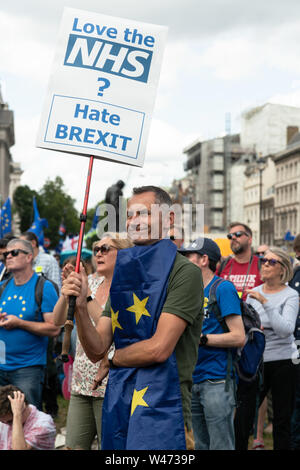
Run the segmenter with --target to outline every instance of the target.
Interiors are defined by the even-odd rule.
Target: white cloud
[[[1,72],[17,76],[21,84],[22,77],[29,78],[34,81],[38,81],[43,82],[48,79],[49,74],[54,52],[54,45],[39,42],[38,37],[34,34],[37,27],[34,22],[30,17],[20,18],[2,12],[0,15],[0,28],[2,41],[1,39],[0,43]]]

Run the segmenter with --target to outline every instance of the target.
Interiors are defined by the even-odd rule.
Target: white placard
[[[36,147],[94,157],[135,166],[143,166],[146,146],[167,33],[167,27],[138,22],[65,7],[61,24],[56,52],[47,94],[41,118]]]

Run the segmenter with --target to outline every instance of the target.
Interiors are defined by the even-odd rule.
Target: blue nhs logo
[[[152,51],[101,39],[79,35],[70,34],[64,61],[64,66],[70,66],[91,69],[146,83],[147,83],[152,59]]]

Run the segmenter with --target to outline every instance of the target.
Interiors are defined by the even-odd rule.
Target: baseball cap
[[[221,256],[220,248],[218,246],[214,241],[208,238],[199,237],[195,240],[186,248],[182,248],[177,251],[182,254],[193,253],[197,253],[201,255],[206,254],[210,260],[217,262],[220,260]]]

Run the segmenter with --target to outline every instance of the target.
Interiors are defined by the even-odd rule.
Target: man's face
[[[239,225],[232,227],[229,232],[232,236],[230,243],[231,250],[232,250],[234,254],[239,254],[243,253],[247,251],[251,245],[252,241],[252,238],[246,232],[243,226]]]
[[[133,195],[128,202],[127,209],[127,220],[126,225],[128,234],[135,244],[146,245],[158,240],[162,238],[164,230],[168,217],[163,215],[158,204],[155,201],[155,194],[152,192],[146,192],[141,194]]]
[[[26,251],[22,243],[18,242],[12,245],[7,246],[5,252],[7,253],[6,260],[6,266],[8,270],[12,272],[21,271],[27,268],[31,264],[32,260],[32,254]]]

